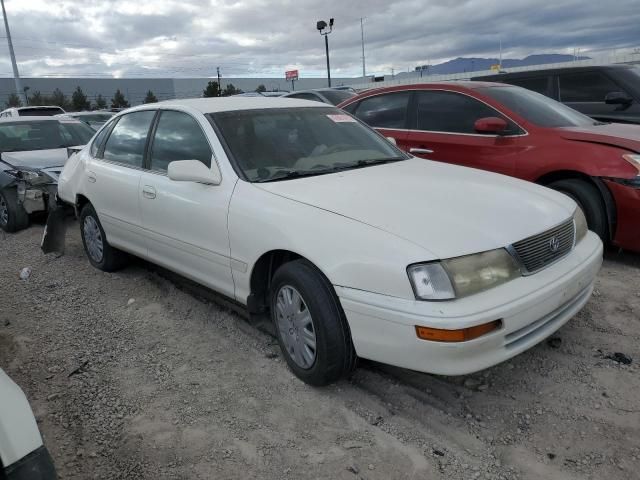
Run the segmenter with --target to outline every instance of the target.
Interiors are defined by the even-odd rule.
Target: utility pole
[[[217,70],[217,78],[218,86],[219,90],[218,95],[220,97],[222,92],[221,85],[221,81],[220,68],[218,65]]]
[[[360,18],[361,28],[361,33],[362,53],[362,74],[363,78],[366,78],[365,59],[364,37],[363,21],[363,17]]]
[[[503,70],[502,69],[502,45],[501,40],[500,38],[499,45],[499,71]]]
[[[13,69],[14,78],[16,91],[18,96],[25,105],[27,104],[27,98],[25,93],[22,88],[15,56],[12,42],[5,8],[4,4],[4,0],[0,0],[2,8],[3,15],[9,50],[10,55]]]

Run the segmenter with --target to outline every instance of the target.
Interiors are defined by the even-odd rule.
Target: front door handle
[[[143,188],[143,196],[146,198],[151,199],[155,199],[156,197],[156,192],[155,188],[151,186],[145,185]]]
[[[430,149],[422,148],[410,148],[409,153],[414,154],[430,154],[434,153],[434,151]]]
[[[90,183],[95,183],[96,181],[96,176],[94,172],[90,171],[88,171],[87,174],[87,178]]]

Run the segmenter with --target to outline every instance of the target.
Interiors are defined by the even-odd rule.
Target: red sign
[[[285,73],[285,77],[287,81],[296,80],[298,80],[298,70],[293,70],[289,71],[286,71]]]

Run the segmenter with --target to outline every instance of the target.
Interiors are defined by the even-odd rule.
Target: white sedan
[[[107,123],[84,149],[70,158],[59,180],[59,199],[75,206],[89,262],[106,272],[123,266],[128,254],[139,256],[207,286],[247,307],[253,315],[271,315],[285,359],[293,372],[304,381],[317,386],[333,382],[350,371],[360,357],[421,371],[447,375],[466,374],[497,364],[537,344],[572,318],[589,299],[602,259],[602,244],[596,235],[588,231],[583,214],[569,197],[536,185],[500,175],[409,157],[368,127],[336,108],[304,100],[236,98],[167,101],[126,110]]]

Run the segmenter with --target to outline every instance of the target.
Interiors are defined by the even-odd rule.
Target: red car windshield
[[[480,87],[477,91],[495,100],[510,110],[532,123],[541,127],[576,127],[591,126],[599,123],[589,117],[578,112],[563,104],[538,93],[523,88],[512,86],[502,87]]]

